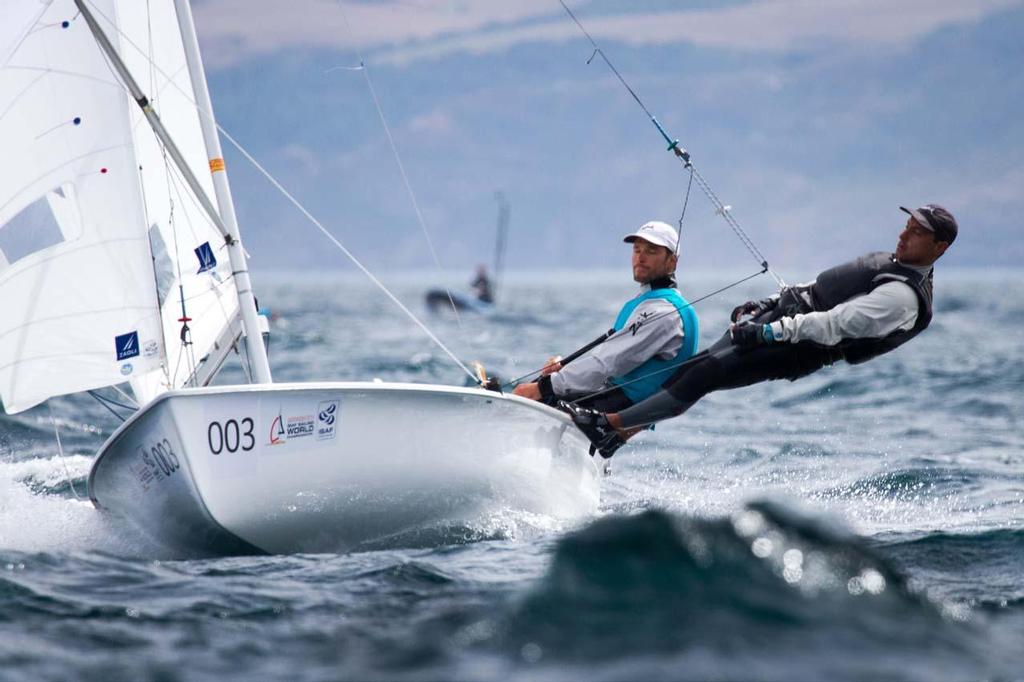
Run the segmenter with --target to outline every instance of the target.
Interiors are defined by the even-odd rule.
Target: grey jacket
[[[638,305],[621,330],[606,341],[551,376],[551,388],[558,397],[568,397],[594,393],[610,386],[609,379],[625,374],[653,357],[672,359],[679,351],[685,338],[680,317],[672,303],[663,299],[650,299]],[[638,295],[645,293],[651,289],[649,285],[644,285]]]

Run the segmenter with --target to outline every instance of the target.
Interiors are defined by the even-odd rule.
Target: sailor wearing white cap
[[[632,244],[632,278],[642,286],[637,295],[624,304],[614,323],[614,334],[601,344],[563,367],[557,358],[551,358],[538,381],[517,386],[514,393],[521,396],[550,403],[587,398],[582,403],[607,410],[618,410],[643,400],[656,392],[678,363],[692,356],[697,349],[698,319],[692,307],[678,292],[674,276],[678,258],[678,236],[675,229],[664,222],[653,221],[644,224],[634,232],[625,236],[623,241]]]

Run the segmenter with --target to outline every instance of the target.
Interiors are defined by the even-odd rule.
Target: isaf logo
[[[323,409],[319,412],[319,420],[326,425],[333,425],[335,421],[335,416],[337,409],[337,403],[333,402],[329,404],[327,408]]]
[[[317,439],[322,440],[335,438],[336,430],[336,422],[339,415],[340,407],[340,400],[328,401],[320,402],[318,407],[317,422]]]

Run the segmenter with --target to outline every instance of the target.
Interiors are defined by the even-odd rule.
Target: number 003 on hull
[[[360,383],[306,383],[220,387],[167,392],[131,417],[103,445],[89,479],[90,496],[97,507],[123,517],[153,539],[182,555],[343,551],[431,525],[470,522],[514,509],[568,519],[596,511],[600,477],[598,464],[588,453],[588,443],[564,414],[538,403],[477,389],[410,384]]]

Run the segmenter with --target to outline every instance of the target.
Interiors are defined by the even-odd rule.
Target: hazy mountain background
[[[491,257],[499,189],[512,204],[509,268],[601,269],[622,264],[621,236],[648,219],[678,220],[687,177],[646,116],[599,58],[587,65],[593,50],[556,0],[395,0],[372,2],[317,0],[203,0],[193,5],[219,121],[343,242],[372,268],[385,271],[433,267],[433,260],[381,123],[364,72],[350,69],[364,60],[444,268],[457,273]],[[831,262],[866,250],[892,248],[905,217],[897,206],[944,203],[961,222],[961,238],[944,263],[964,265],[1018,265],[1024,253],[1022,233],[1024,122],[1024,0],[776,0],[684,3],[651,1],[571,2],[570,6],[650,110],[693,155],[694,162],[774,265],[788,279],[799,280]],[[228,149],[229,171],[243,228],[256,270],[350,267],[339,253],[238,154]],[[684,267],[756,269],[753,261],[695,186],[684,226]]]

